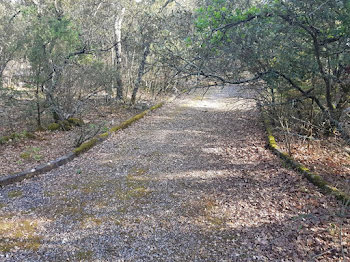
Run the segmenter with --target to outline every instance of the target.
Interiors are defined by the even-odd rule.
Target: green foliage
[[[75,126],[79,126],[80,127],[84,125],[84,121],[82,119],[76,118],[68,118],[67,121],[71,124]]]
[[[308,109],[295,111],[295,118],[306,120],[313,118],[315,114],[309,115],[309,109],[317,106],[317,112],[322,112],[323,116],[338,121],[342,111],[349,106],[350,98],[350,90],[348,84],[350,57],[349,51],[350,21],[348,1],[331,1],[325,2],[321,0],[309,1],[270,1],[265,4],[258,4],[254,6],[246,6],[228,1],[213,1],[197,10],[196,35],[191,40],[186,40],[187,45],[192,44],[197,53],[196,57],[203,57],[196,64],[198,71],[205,75],[213,75],[224,81],[235,82],[248,72],[254,75],[260,75],[260,80],[264,80],[266,91],[273,90],[273,97],[268,97],[275,103],[290,105],[290,101],[299,101],[300,107]],[[284,111],[283,106],[274,107],[276,115]],[[321,125],[322,118],[319,118],[317,125]]]
[[[3,144],[4,144],[10,141],[18,141],[22,139],[28,138],[30,139],[34,139],[36,138],[35,134],[32,133],[27,131],[22,131],[24,132],[16,133],[16,132],[6,136],[0,137],[0,145]]]
[[[57,123],[51,123],[50,125],[49,123],[48,130],[53,131],[59,130],[61,126]]]
[[[69,118],[66,120],[60,121],[57,123],[52,123],[48,125],[47,129],[51,131],[61,130],[66,131],[71,130],[73,126],[78,126],[80,127],[84,125],[84,121],[82,119],[76,118]]]
[[[27,160],[31,158],[31,154],[28,152],[24,152],[20,154],[20,157],[23,159]]]
[[[36,161],[40,161],[42,159],[42,155],[40,154],[39,153],[41,149],[37,147],[30,147],[20,154],[20,157],[25,160],[30,160],[32,159]]]
[[[67,120],[62,120],[64,121],[59,121],[59,124],[60,126],[63,131],[67,131],[72,129],[72,124]]]
[[[0,138],[0,144],[4,144],[10,140],[11,139],[10,136],[4,136]]]

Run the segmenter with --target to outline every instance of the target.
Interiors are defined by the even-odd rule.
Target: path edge
[[[161,102],[138,114],[132,117],[118,125],[112,127],[106,132],[102,134],[98,135],[84,143],[80,147],[76,148],[71,152],[63,156],[49,162],[27,170],[17,173],[8,175],[0,179],[0,187],[4,187],[4,186],[19,182],[48,172],[61,166],[71,161],[80,155],[86,152],[98,144],[99,144],[108,139],[112,134],[124,129],[128,127],[135,122],[139,120],[152,111],[162,107],[166,102]]]
[[[313,184],[319,188],[322,192],[330,194],[334,196],[339,200],[344,201],[348,206],[350,203],[350,195],[349,195],[332,185],[325,181],[321,175],[312,172],[305,166],[294,159],[287,153],[282,151],[278,145],[272,132],[271,122],[267,115],[266,111],[260,106],[259,106],[261,114],[264,124],[267,136],[267,140],[269,149],[275,154],[282,159],[284,163],[301,174],[309,180]]]

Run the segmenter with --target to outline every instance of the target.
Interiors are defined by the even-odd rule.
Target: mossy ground
[[[121,200],[134,200],[140,199],[150,194],[152,192],[151,191],[148,187],[149,183],[149,179],[147,176],[147,171],[146,169],[138,168],[132,168],[119,188],[116,188],[115,195]]]
[[[9,199],[10,198],[14,198],[21,197],[23,194],[23,192],[19,190],[12,190],[14,191],[10,191],[8,194]]]
[[[48,125],[47,129],[50,131],[55,131],[60,129],[60,125],[57,123],[52,123]]]
[[[26,138],[32,139],[36,139],[37,138],[35,134],[31,132],[27,131],[23,131],[18,133],[16,132],[6,136],[0,137],[0,145],[3,144],[4,144],[10,141],[19,141]]]
[[[186,216],[194,218],[197,222],[197,223],[211,228],[211,230],[219,230],[226,225],[227,220],[223,214],[218,212],[220,209],[214,198],[209,196],[207,197],[203,197],[203,199],[189,201],[181,205],[181,212]]]
[[[31,160],[40,161],[42,157],[43,156],[39,153],[41,149],[37,147],[28,147],[20,154],[20,158],[23,158],[21,159],[29,161]]]
[[[79,221],[81,221],[81,225],[80,227],[85,229],[90,228],[98,227],[99,226],[104,222],[106,222],[106,219],[102,219],[97,217],[93,215],[86,215]]]
[[[76,252],[75,256],[75,260],[78,261],[90,261],[93,257],[93,251],[89,250],[80,250]]]
[[[36,234],[38,227],[38,221],[32,220],[11,220],[7,218],[0,217],[0,252],[5,253],[9,252],[14,249],[18,248],[26,250],[31,250],[36,251],[40,246],[42,237]]]
[[[72,129],[73,127],[78,126],[82,126],[84,125],[84,121],[82,119],[76,118],[69,118],[69,119],[57,122],[57,123],[55,122],[48,125],[47,129],[50,131],[55,131],[60,130],[67,131]]]
[[[76,126],[82,126],[84,125],[84,121],[82,119],[76,118],[68,118],[67,120],[71,125]]]
[[[52,197],[59,198],[59,203],[52,210],[48,205],[40,211],[48,215],[49,213],[53,220],[63,216],[70,217],[78,223],[81,228],[90,228],[98,227],[106,223],[111,223],[120,226],[126,223],[123,215],[131,209],[136,208],[145,203],[145,198],[152,193],[149,187],[150,180],[148,176],[146,168],[131,168],[127,175],[112,179],[104,179],[96,175],[87,173],[85,182],[67,183],[62,189],[55,191],[46,191],[43,193],[45,197]],[[111,209],[115,210],[110,216],[99,216],[103,210],[109,210]],[[97,200],[86,201],[86,197],[93,199],[96,197]],[[96,196],[101,196],[101,198]]]
[[[28,152],[23,152],[20,154],[20,158],[24,159],[25,160],[29,160],[31,158],[31,154]]]

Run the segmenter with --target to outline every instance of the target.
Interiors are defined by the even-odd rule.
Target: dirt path
[[[153,113],[67,165],[57,170],[34,179],[0,189],[0,261],[313,261],[337,261],[342,258],[349,258],[350,249],[346,249],[349,233],[349,218],[341,218],[335,201],[322,195],[301,176],[282,167],[280,161],[265,148],[264,134],[256,108],[251,100],[238,97],[237,88],[213,89],[201,100],[200,94],[176,101]],[[340,231],[342,235],[343,249],[340,244]]]

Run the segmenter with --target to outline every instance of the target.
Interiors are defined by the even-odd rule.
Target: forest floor
[[[66,131],[59,130],[53,131],[41,131],[31,132],[35,136],[31,138],[23,137],[12,140],[4,144],[0,144],[0,177],[5,176],[26,170],[55,159],[73,151],[77,139],[83,134],[88,134],[87,129],[91,131],[100,129],[100,133],[104,132],[111,127],[120,123],[141,112],[142,110],[126,106],[122,104],[112,103],[108,105],[105,103],[94,104],[89,107],[94,109],[85,114],[83,118],[85,125],[82,127],[76,127]]]
[[[346,151],[344,150],[347,146],[343,139],[334,137],[325,137],[321,139],[306,141],[304,139],[296,138],[290,139],[290,144],[291,154],[293,158],[304,165],[311,171],[321,175],[326,181],[349,195],[350,195],[350,151]],[[288,152],[287,145],[286,147],[285,139],[276,132],[277,142],[284,152]]]
[[[318,189],[299,174],[284,167],[281,161],[266,148],[265,133],[254,101],[239,91],[238,86],[221,89],[212,89],[203,97],[198,93],[177,100],[150,114],[127,129],[115,134],[107,140],[68,164],[41,176],[0,189],[0,260],[5,261],[348,261],[350,257],[350,217],[349,210],[337,203],[333,197],[321,194]]]

